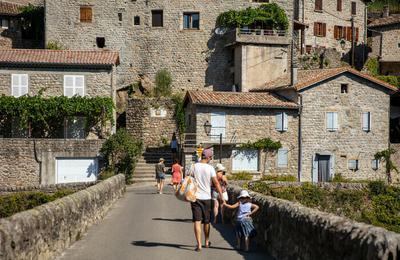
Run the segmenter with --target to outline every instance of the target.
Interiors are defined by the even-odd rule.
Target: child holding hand
[[[242,190],[239,196],[237,197],[239,201],[232,205],[230,205],[224,202],[224,206],[230,209],[234,209],[238,208],[236,218],[237,222],[235,228],[237,240],[237,249],[241,249],[241,239],[244,238],[245,246],[245,252],[249,251],[250,238],[256,236],[256,231],[254,226],[252,220],[251,216],[259,210],[259,206],[251,202],[251,198],[247,190]]]

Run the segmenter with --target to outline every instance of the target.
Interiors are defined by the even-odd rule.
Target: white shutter
[[[64,95],[68,97],[71,97],[75,95],[84,96],[84,76],[65,75],[64,78]]]
[[[26,74],[12,74],[12,96],[17,97],[19,97],[28,93],[28,75]]]
[[[336,112],[327,112],[326,114],[326,118],[327,130],[330,131],[336,131],[338,128],[338,113]]]
[[[225,112],[212,112],[211,115],[211,123],[212,127],[211,132],[211,138],[215,140],[219,140],[220,133],[221,135],[222,133],[222,137],[225,138],[225,126],[226,116]]]
[[[335,173],[335,156],[332,154],[330,157],[329,164],[330,168],[329,177],[330,175],[330,179],[331,181],[334,177]]]
[[[258,171],[258,164],[259,154],[258,150],[249,149],[243,150],[236,150],[236,149],[232,151],[232,170],[235,171],[249,171],[253,172]]]
[[[282,119],[282,113],[280,113],[276,115],[276,129],[277,131],[281,131],[283,130]]]
[[[287,167],[288,163],[288,150],[286,149],[279,149],[278,152],[278,167],[281,168]]]
[[[362,130],[367,132],[371,130],[371,113],[369,112],[364,112],[362,115]]]
[[[283,113],[283,131],[287,131],[288,129],[288,115],[285,113]]]
[[[338,114],[339,113],[335,112],[333,114],[333,129],[335,132],[338,128]]]
[[[312,182],[317,183],[318,181],[318,162],[317,157],[318,156],[314,155],[312,157]]]
[[[75,94],[76,94],[80,96],[84,96],[84,76],[75,76]]]

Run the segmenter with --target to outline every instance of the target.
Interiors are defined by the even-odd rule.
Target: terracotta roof
[[[298,105],[294,102],[288,100],[275,94],[266,92],[262,93],[242,92],[226,92],[204,91],[188,91],[185,98],[185,104],[189,99],[193,104],[213,106],[234,107],[262,108],[280,108],[297,109]]]
[[[400,23],[400,14],[391,14],[390,16],[386,17],[379,18],[375,19],[370,23],[369,22],[368,27],[375,27],[388,25]]]
[[[6,50],[0,50],[0,63],[15,64],[49,65],[97,65],[114,65],[119,63],[119,55],[117,52],[105,51],[83,51],[61,50],[26,49],[10,49]]]
[[[23,5],[2,1],[0,1],[0,15],[16,16],[17,15],[21,13],[21,9]]]
[[[298,82],[295,87],[297,90],[301,90],[315,84],[328,79],[339,75],[345,73],[350,73],[370,81],[388,89],[395,91],[398,91],[397,87],[393,86],[388,83],[378,79],[372,76],[358,71],[349,67],[341,67],[339,68],[326,69],[308,70],[299,70],[298,75]]]

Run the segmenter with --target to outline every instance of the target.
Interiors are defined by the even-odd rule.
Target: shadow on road
[[[178,222],[191,223],[192,221],[192,219],[182,219],[176,218],[176,219],[160,218],[153,218],[153,220],[163,221]]]
[[[153,242],[146,241],[140,240],[142,241],[132,241],[131,244],[135,246],[150,247],[170,247],[182,249],[184,250],[195,251],[195,246],[185,245],[175,244],[171,243]],[[223,247],[210,246],[210,249],[227,250],[233,250],[235,249]]]

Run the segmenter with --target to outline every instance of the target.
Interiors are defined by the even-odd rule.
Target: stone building
[[[364,44],[366,37],[365,33],[366,15],[365,2],[369,2],[362,0],[321,0],[303,1],[297,0],[295,3],[295,10],[294,17],[299,45],[302,53],[309,52],[313,49],[322,47],[335,49],[344,55],[350,51],[352,38],[352,27],[351,18],[354,22],[354,33],[356,45]]]
[[[26,1],[22,0],[6,1],[1,0],[0,3],[0,49],[19,48],[36,48],[43,47],[43,41],[29,34],[28,30],[23,26],[23,20],[21,15],[23,7],[29,4],[39,5],[43,5],[43,1]]]
[[[226,42],[227,35],[223,35],[225,30],[216,30],[216,19],[219,14],[226,11],[243,9],[249,7],[256,7],[263,3],[270,2],[279,4],[286,12],[291,21],[293,14],[293,1],[276,0],[272,1],[238,0],[234,1],[229,0],[213,1],[189,1],[171,0],[153,1],[93,0],[86,1],[78,0],[55,0],[46,2],[46,42],[56,41],[68,49],[82,49],[86,50],[101,49],[107,49],[120,52],[121,64],[117,70],[119,77],[117,84],[122,87],[131,84],[136,80],[138,75],[146,75],[153,79],[158,70],[165,68],[171,72],[175,91],[190,89],[225,90],[231,91],[233,83],[240,84],[242,71],[234,65],[237,51],[242,55],[247,50],[232,47],[232,42]],[[268,48],[271,42],[262,37],[264,48],[256,50],[259,43],[255,40],[240,43],[241,47],[246,44],[254,48],[247,53],[260,52],[265,59],[274,58],[279,59],[282,69],[280,73],[289,73],[290,50],[286,50],[291,38],[290,33],[283,45],[284,52],[282,55],[282,42],[273,44],[279,53],[274,56]],[[275,64],[261,62],[259,66],[269,67],[272,71]],[[256,68],[252,73],[267,76],[266,74],[260,74]],[[260,79],[256,77],[254,81],[258,84]],[[288,32],[293,31],[290,23]],[[242,65],[240,60],[235,64]],[[266,78],[261,80],[270,81]]]
[[[395,14],[389,15],[388,11],[384,13],[383,18],[378,18],[374,20],[368,25],[368,29],[370,34],[369,40],[371,49],[370,57],[376,57],[379,59],[380,69],[380,73],[383,75],[395,75],[400,76],[400,51],[399,53],[400,45],[400,14]]]
[[[260,169],[258,158],[256,151],[234,152],[242,143],[268,137],[281,141],[289,156],[286,157],[289,167],[284,170],[279,168],[279,153],[267,163],[268,174],[288,174],[297,175],[300,181],[329,181],[337,174],[354,179],[385,179],[385,167],[373,158],[375,153],[389,147],[389,128],[390,96],[397,88],[377,79],[350,68],[341,68],[316,70],[302,70],[297,72],[297,80],[292,85],[289,78],[281,79],[279,85],[267,86],[261,89],[254,89],[248,93],[240,93],[216,92],[208,93],[189,91],[186,98],[189,135],[195,136],[195,145],[201,143],[205,146],[213,146],[217,155],[219,141],[218,134],[223,133],[223,161],[235,173],[235,160],[240,161],[243,166],[249,160],[249,168],[239,170],[256,171]],[[204,129],[207,121],[212,125],[211,134],[207,135]],[[280,118],[287,118],[287,123],[277,124]],[[287,131],[278,131],[279,127],[287,125]],[[283,112],[287,116],[279,116]],[[238,154],[237,160],[234,154]],[[247,158],[257,158],[253,160]]]
[[[65,119],[64,128],[57,139],[43,138],[29,138],[30,131],[23,129],[17,124],[12,124],[11,128],[2,128],[0,142],[0,186],[20,186],[74,182],[78,182],[96,180],[99,167],[98,153],[103,142],[102,137],[97,131],[85,132],[85,118],[77,116],[73,119]],[[24,50],[12,49],[8,50],[0,50],[0,94],[7,96],[37,95],[44,88],[43,97],[79,95],[90,97],[112,97],[115,103],[116,90],[115,77],[115,69],[118,64],[118,53],[103,51],[62,51],[40,50]]]
[[[298,104],[271,93],[261,93],[188,91],[185,100],[187,120],[187,132],[184,145],[185,153],[189,156],[186,161],[190,161],[193,153],[193,148],[199,144],[206,148],[214,147],[214,163],[221,159],[222,163],[227,167],[228,171],[233,173],[243,171],[255,173],[263,172],[265,168],[265,174],[296,175],[298,166],[297,128],[298,124]],[[282,142],[282,148],[275,153],[267,155],[266,163],[264,166],[264,155],[255,149],[247,149],[241,148],[241,144],[269,137],[274,141]],[[205,128],[208,123],[211,127],[209,134]]]

